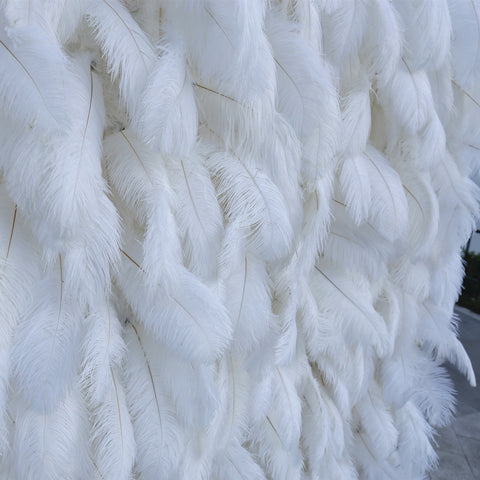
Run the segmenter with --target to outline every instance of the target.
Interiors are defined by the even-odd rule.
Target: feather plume
[[[141,134],[146,143],[165,154],[186,155],[191,151],[195,143],[197,135],[197,113],[191,77],[187,71],[185,54],[171,45],[165,45],[161,57],[156,61],[156,65],[149,77],[142,99],[142,103],[138,121]]]
[[[106,302],[105,304],[97,306],[97,310],[90,313],[85,320],[85,336],[82,343],[82,371],[81,378],[83,388],[88,391],[88,395],[92,402],[98,404],[104,397],[111,384],[111,369],[119,367],[125,351],[125,347],[121,335],[121,326],[116,314],[114,306],[110,302]]]
[[[453,33],[452,56],[452,62],[454,77],[458,85],[467,90],[477,83],[480,78],[480,4],[478,0],[448,0],[448,4],[450,11]]]
[[[217,194],[226,216],[230,220],[239,219],[246,227],[251,229],[248,239],[248,246],[266,260],[274,260],[286,255],[291,245],[293,232],[288,216],[283,196],[276,186],[262,170],[254,167],[248,159],[242,159],[235,154],[218,153],[213,155],[208,159],[207,163],[217,188]]]
[[[327,14],[322,22],[325,31],[324,38],[324,47],[327,54],[336,64],[340,66],[358,52],[361,46],[366,30],[368,17],[367,12],[366,3],[362,1],[351,0],[347,0],[342,2],[337,2],[337,5],[330,8],[331,13]]]
[[[8,422],[6,416],[11,370],[11,350],[15,332],[20,316],[27,306],[29,301],[28,293],[34,283],[40,275],[39,262],[39,253],[29,231],[22,217],[17,208],[6,195],[3,185],[0,189],[0,242],[2,253],[0,260],[0,354],[0,455],[4,453],[8,439]]]
[[[200,152],[181,158],[177,157],[169,159],[167,164],[169,177],[174,193],[175,204],[178,208],[176,217],[183,242],[185,261],[190,270],[203,278],[209,279],[213,278],[216,272],[217,257],[219,252],[221,236],[223,229],[223,216],[216,197],[215,189],[205,164],[205,157]]]
[[[377,81],[378,86],[383,88],[387,86],[396,71],[401,58],[403,47],[403,40],[401,28],[399,22],[398,14],[393,3],[388,0],[378,0],[367,4],[369,9],[368,22],[362,47],[360,51],[363,63],[368,70],[369,76]]]
[[[79,0],[73,3],[66,0],[39,0],[32,2],[29,0],[6,0],[5,15],[10,25],[15,27],[32,26],[37,26],[45,30],[50,30],[62,44],[68,42],[74,36],[82,18],[83,11],[85,7],[86,0]]]
[[[91,478],[92,464],[88,454],[88,416],[84,402],[79,392],[79,387],[76,385],[52,413],[41,413],[29,408],[19,399],[12,403],[13,409],[11,413],[15,425],[12,440],[12,450],[15,454],[11,460],[11,478],[19,478],[30,479],[37,478],[40,471],[44,478],[49,478],[53,480],[60,480],[78,478]]]
[[[327,68],[323,68],[319,58],[298,31],[298,27],[293,23],[285,21],[278,12],[270,10],[266,19],[266,31],[273,50],[274,60],[276,65],[278,94],[277,101],[277,108],[291,124],[297,135],[302,140],[310,137],[315,130],[322,122],[326,113],[330,107],[331,86]]]
[[[247,253],[242,257],[235,260],[230,268],[231,273],[226,280],[225,290],[226,304],[233,322],[233,342],[232,347],[233,351],[248,352],[255,348],[269,332],[272,318],[271,305],[270,280],[264,262],[254,255]]]
[[[108,383],[105,387],[101,400],[97,402],[92,398],[89,405],[93,419],[91,437],[92,446],[95,453],[95,465],[101,478],[108,479],[130,479],[135,459],[136,448],[133,429],[126,401],[121,377],[117,368],[111,366]]]
[[[165,377],[162,373],[164,368],[162,357],[157,354],[148,336],[141,326],[128,321],[124,331],[128,350],[129,361],[126,370],[126,393],[137,446],[136,470],[142,479],[152,479],[162,475],[169,476],[178,468],[183,448],[183,431],[176,417],[173,402],[166,393],[165,388],[159,379]]]
[[[345,336],[348,343],[359,342],[369,344],[375,348],[381,356],[386,347],[386,328],[383,320],[373,308],[371,294],[368,289],[368,284],[360,277],[353,279],[351,275],[347,276],[345,272],[326,262],[317,264],[311,275],[312,287],[320,312],[328,316],[333,315],[343,324],[341,331]],[[343,305],[341,309],[337,308],[339,304]]]
[[[408,133],[415,134],[425,127],[430,118],[434,109],[432,95],[428,77],[424,70],[414,71],[402,56],[398,67],[390,82],[385,89],[386,99],[382,97],[383,103],[388,105],[393,115],[399,123]]]
[[[29,306],[22,314],[15,336],[14,346],[12,352],[12,363],[16,387],[28,405],[32,405],[36,411],[49,413],[54,411],[63,400],[73,384],[79,364],[79,334],[82,317],[82,312],[68,288],[64,283],[62,257],[60,256],[57,262],[49,268],[44,277],[38,280],[33,287],[32,296]]]
[[[145,233],[143,242],[144,260],[142,269],[154,286],[162,279],[163,283],[170,285],[176,274],[176,267],[181,261],[181,247],[178,235],[178,230],[172,210],[173,204],[173,193],[169,184],[161,157],[142,144],[131,130],[124,130],[107,137],[104,142],[104,154],[106,161],[106,167],[112,187],[139,222],[145,223]]]
[[[366,75],[359,72],[355,72],[353,79],[347,81],[343,86],[343,92],[340,102],[341,108],[342,126],[344,142],[342,149],[346,155],[354,155],[363,150],[364,150],[369,136],[371,123],[370,100],[370,84]]]
[[[405,60],[413,71],[424,69],[437,69],[445,62],[450,48],[451,34],[451,27],[448,0],[424,0],[415,3],[405,2],[396,0],[394,4],[403,21],[405,30]]]
[[[124,6],[117,0],[89,0],[87,7],[88,20],[95,32],[96,40],[100,45],[107,62],[109,72],[114,79],[118,78],[121,97],[130,115],[134,116],[137,111],[139,102],[148,77],[154,65],[155,53],[149,40]]]
[[[160,284],[151,285],[135,258],[139,258],[134,250],[130,250],[123,255],[122,265],[116,278],[118,284],[125,298],[139,319],[151,333],[173,353],[188,361],[197,362],[211,362],[220,356],[230,343],[232,328],[224,307],[220,304],[213,292],[183,267],[178,270],[175,284],[170,289]]]
[[[39,130],[48,133],[64,134],[71,121],[70,111],[71,103],[67,100],[72,87],[68,60],[53,36],[37,26],[33,25],[28,27],[17,27],[8,29],[0,28],[0,73],[2,80],[0,84],[0,95],[2,111],[7,113],[24,128]]]

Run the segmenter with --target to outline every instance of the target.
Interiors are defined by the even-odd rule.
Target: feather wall
[[[479,189],[468,176],[479,170],[480,6],[478,0],[235,0],[229,3],[218,0],[44,0],[36,2],[0,0],[0,476],[14,479],[177,479],[340,480],[424,478],[435,465],[433,432],[451,419],[455,396],[441,363],[451,362],[475,385],[471,361],[457,338],[458,319],[452,314],[463,274],[460,250],[475,227],[479,211]]]

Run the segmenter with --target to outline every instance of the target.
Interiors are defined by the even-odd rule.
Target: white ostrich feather
[[[452,63],[455,81],[463,88],[468,89],[478,82],[479,76],[480,46],[480,3],[476,0],[448,0],[448,4],[450,11],[453,32],[452,59]]]
[[[147,78],[154,66],[155,52],[149,40],[127,10],[119,0],[89,0],[86,6],[86,10],[88,21],[94,30],[96,40],[100,45],[107,62],[109,72],[114,79],[118,78],[121,98],[132,116],[136,113]]]
[[[291,245],[293,233],[282,194],[268,176],[249,159],[240,157],[233,152],[231,154],[218,153],[213,155],[208,159],[207,164],[216,185],[218,197],[227,218],[232,220],[239,219],[244,226],[251,229],[248,236],[248,245],[263,258],[267,260],[278,259],[287,253]]]
[[[179,288],[172,287],[166,288],[160,284],[152,285],[136,260],[134,251],[130,250],[125,252],[122,259],[122,268],[115,278],[125,298],[137,316],[149,331],[155,335],[158,340],[182,358],[188,361],[204,363],[212,362],[222,354],[230,343],[232,332],[232,327],[225,310],[212,291],[184,268],[179,267],[176,281]]]
[[[456,398],[442,362],[450,362],[475,385],[473,366],[458,337],[458,318],[452,315],[464,274],[461,252],[480,218],[480,190],[472,179],[480,170],[480,0],[151,0],[0,0],[0,478],[71,480],[236,479],[271,480],[399,480],[428,478],[436,463],[432,434],[451,419]]]
[[[386,87],[397,69],[402,53],[404,40],[399,22],[398,14],[393,3],[388,0],[380,0],[367,4],[370,10],[369,21],[366,31],[361,53],[370,76],[376,79],[380,87]]]
[[[451,27],[448,0],[435,1],[429,0],[423,0],[417,3],[397,1],[393,4],[402,18],[405,35],[404,57],[410,68],[414,71],[426,68],[437,70],[445,61],[449,52],[451,39]]]
[[[166,154],[186,155],[193,148],[197,135],[197,113],[192,82],[190,75],[187,70],[185,54],[173,45],[167,44],[161,49],[162,53],[149,77],[142,99],[142,106],[138,115],[139,128],[146,143]]]
[[[130,479],[136,455],[136,448],[133,429],[128,409],[121,377],[119,369],[111,365],[109,369],[110,374],[101,399],[97,400],[93,398],[89,399],[89,406],[92,416],[91,444],[95,453],[94,457],[95,467],[101,478],[112,479]]]
[[[22,311],[19,324],[16,330],[12,356],[12,364],[15,385],[27,405],[41,413],[52,413],[64,399],[74,381],[79,364],[80,330],[82,312],[64,281],[62,256],[50,267],[43,278],[38,280],[33,286],[29,305]]]
[[[337,2],[335,6],[330,7],[330,11],[326,16],[322,23],[326,34],[324,38],[324,47],[328,56],[339,66],[350,59],[350,57],[356,54],[360,48],[366,31],[367,23],[367,9],[364,1],[348,0],[347,1]]]
[[[191,271],[203,278],[210,279],[214,278],[217,270],[217,260],[223,228],[223,215],[217,200],[215,189],[205,162],[205,157],[199,145],[199,152],[183,157],[170,157],[167,162],[169,178],[174,194],[173,200],[178,209],[176,217],[183,245],[185,262]]]
[[[2,113],[7,113],[24,128],[39,129],[47,133],[60,132],[64,133],[72,120],[70,113],[71,104],[68,100],[69,91],[72,86],[69,82],[71,75],[67,57],[55,40],[53,34],[37,26],[22,26],[6,29],[3,25],[0,34],[0,72],[2,79],[0,86],[0,94]]]
[[[167,476],[172,474],[178,466],[183,449],[184,433],[177,419],[173,401],[166,393],[165,387],[159,379],[162,375],[163,366],[162,356],[158,355],[146,333],[141,327],[129,321],[125,326],[125,338],[128,350],[129,362],[126,369],[125,387],[137,448],[136,470],[142,479],[152,479],[161,474]],[[179,373],[175,371],[172,375]]]
[[[21,400],[17,399],[13,404],[10,411],[15,425],[11,441],[10,461],[10,477],[30,479],[37,478],[41,471],[43,476],[55,480],[72,479],[81,477],[87,478],[91,477],[93,467],[88,453],[88,415],[84,401],[79,392],[77,384],[52,413],[41,413],[27,407]]]

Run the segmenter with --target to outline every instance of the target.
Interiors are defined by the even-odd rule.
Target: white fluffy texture
[[[164,47],[164,52],[157,61],[157,64],[150,76],[142,100],[142,106],[139,115],[140,130],[147,144],[151,144],[155,148],[166,154],[186,155],[193,147],[197,134],[197,112],[191,78],[187,70],[185,55],[180,52],[173,46],[168,45]]]
[[[474,386],[477,381],[467,354],[457,337],[458,319],[452,314],[464,271],[460,251],[477,224],[479,189],[468,176],[479,171],[480,33],[479,0],[153,0],[0,0],[0,474],[2,478],[81,480],[227,479],[280,480],[425,479],[435,463],[433,431],[451,420],[454,403],[452,385],[441,363],[452,362]]]
[[[0,96],[2,104],[2,112],[8,112],[14,121],[19,122],[23,128],[36,128],[58,135],[65,130],[71,120],[69,113],[68,97],[71,86],[68,82],[70,76],[67,58],[52,34],[37,26],[29,27],[3,28],[0,34],[0,73],[5,80],[0,85]]]

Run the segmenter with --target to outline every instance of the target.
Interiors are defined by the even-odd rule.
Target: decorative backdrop
[[[2,479],[102,480],[145,479],[294,480],[423,479],[436,462],[432,433],[450,420],[454,406],[453,389],[442,363],[449,360],[475,384],[471,363],[456,336],[457,319],[453,313],[463,274],[460,250],[474,228],[480,192],[468,176],[480,165],[480,0],[0,0],[0,475]]]

